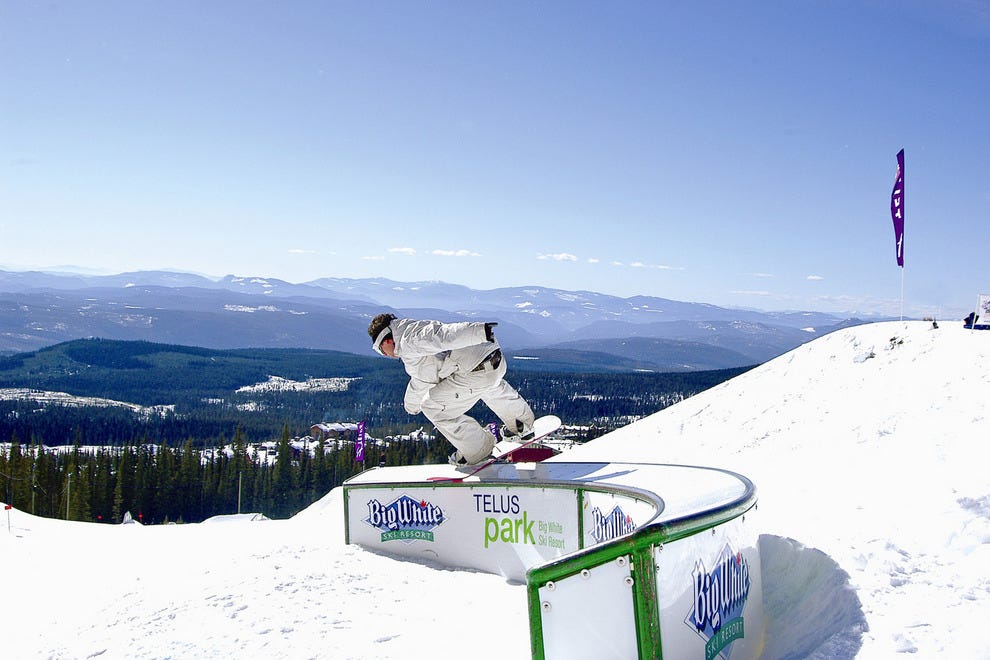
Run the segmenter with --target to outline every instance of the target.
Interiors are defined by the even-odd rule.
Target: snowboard
[[[562,423],[559,417],[552,415],[548,415],[536,419],[533,426],[534,435],[531,439],[521,442],[504,441],[497,443],[493,451],[493,456],[478,464],[456,469],[466,472],[462,477],[431,477],[428,481],[451,482],[459,482],[480,472],[491,465],[512,462],[513,455],[523,449],[533,445],[560,428]]]

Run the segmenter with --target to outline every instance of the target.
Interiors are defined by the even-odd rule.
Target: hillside
[[[212,445],[221,433],[229,437],[238,429],[254,442],[278,437],[285,424],[298,435],[319,421],[367,421],[371,429],[388,432],[424,423],[421,416],[410,416],[401,405],[408,378],[399,362],[337,351],[304,349],[219,349],[86,338],[0,359],[0,443],[14,435],[53,445],[64,444],[81,434],[91,444],[127,444],[137,437]],[[509,379],[537,411],[562,415],[570,423],[612,428],[694,394],[735,375],[744,369],[659,373],[641,361],[613,369],[605,367],[621,359],[614,356],[595,357],[593,353],[566,352],[558,355],[512,359]],[[479,404],[480,415],[490,414]]]
[[[336,351],[297,349],[237,349],[223,350],[139,341],[119,341],[96,339],[82,339],[0,359],[0,387],[25,387],[125,400],[142,405],[194,404],[206,398],[229,398],[240,388],[267,381],[272,374],[288,379],[304,381],[317,376],[351,378],[376,375],[388,370],[383,360]]]
[[[898,653],[913,653],[920,657],[989,657],[990,647],[980,633],[983,615],[990,607],[990,579],[985,568],[990,552],[990,475],[984,461],[990,429],[990,332],[964,330],[961,323],[885,322],[841,330],[803,346],[705,392],[565,453],[558,460],[604,460],[653,461],[719,466],[740,472],[754,480],[760,493],[759,515],[768,538],[781,538],[770,558],[780,562],[771,587],[780,598],[777,637],[787,637],[789,657],[803,657],[817,647],[821,657],[851,657],[862,643],[862,657],[892,657]]]

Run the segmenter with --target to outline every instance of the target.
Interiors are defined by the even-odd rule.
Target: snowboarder
[[[411,414],[423,413],[457,450],[449,458],[454,465],[470,465],[482,462],[490,455],[496,438],[466,413],[481,399],[503,422],[502,439],[524,440],[531,434],[535,417],[529,405],[504,378],[507,366],[493,332],[496,323],[474,322],[443,323],[429,320],[400,319],[386,312],[373,318],[368,329],[375,351],[384,356],[400,359],[410,378],[404,397],[404,408]]]

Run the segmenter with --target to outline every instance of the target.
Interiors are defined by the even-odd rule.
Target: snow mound
[[[722,467],[747,475],[758,487],[760,526],[767,533],[820,552],[848,577],[849,586],[861,602],[866,624],[855,613],[860,609],[842,601],[843,616],[829,632],[840,635],[818,651],[823,657],[846,657],[858,636],[862,635],[861,657],[885,657],[906,651],[925,657],[990,657],[990,643],[981,634],[981,612],[990,611],[990,577],[984,567],[990,562],[990,473],[985,467],[986,440],[990,435],[990,332],[975,332],[947,322],[935,328],[931,322],[887,322],[842,329],[799,347],[740,376],[621,429],[560,455],[556,460],[612,460],[696,464]],[[829,580],[795,584],[784,571],[764,574],[764,589],[798,598],[835,604],[840,592]],[[798,621],[793,630],[773,629],[790,641],[810,631]]]

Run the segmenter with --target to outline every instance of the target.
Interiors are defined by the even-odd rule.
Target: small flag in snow
[[[355,440],[355,462],[364,462],[365,458],[365,420],[358,423],[356,442]]]

